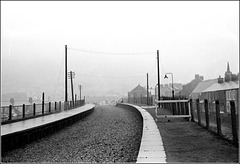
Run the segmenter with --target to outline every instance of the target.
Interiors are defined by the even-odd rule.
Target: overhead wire
[[[54,100],[55,100],[55,96],[58,84],[60,77],[62,69],[63,61],[64,61],[64,57],[63,56],[62,61],[60,67],[59,71],[60,69],[57,81],[57,84],[55,86],[54,96]]]
[[[134,53],[119,53],[107,52],[93,51],[80,49],[72,48],[68,47],[67,49],[73,50],[76,51],[85,52],[97,54],[113,55],[142,55],[155,54],[155,52],[148,52]]]
[[[112,55],[119,55],[121,56],[126,55],[124,56],[131,55],[147,55],[152,54],[152,55],[154,54],[155,56],[156,52],[147,52],[131,53],[120,53],[108,52],[104,52],[88,50],[79,49],[71,47],[68,47],[67,49],[75,51],[88,53],[95,54]],[[120,78],[130,78],[145,77],[146,75],[147,74],[138,75],[122,76],[108,76],[100,75],[86,74],[82,74],[76,73],[80,76],[90,77],[99,78],[117,78],[115,79]],[[153,70],[156,68],[156,62],[154,62],[154,67],[151,69],[150,74],[150,75],[154,73],[157,70]],[[71,91],[68,92],[70,93]],[[70,96],[69,94],[67,95]],[[68,88],[70,89],[70,87]],[[58,79],[59,81],[59,78]]]
[[[101,78],[129,78],[142,77],[146,75],[138,75],[124,76],[108,76],[100,75],[86,74],[79,74],[77,75],[90,77]]]

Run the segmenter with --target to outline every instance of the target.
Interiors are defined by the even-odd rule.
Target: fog
[[[161,84],[170,83],[171,80],[163,79],[165,73],[171,72],[174,76],[174,82],[185,84],[191,81],[195,74],[200,74],[206,79],[212,79],[224,74],[228,62],[233,73],[239,73],[239,2],[218,1],[214,2],[201,1],[189,2],[164,2],[158,1],[146,2],[142,1],[136,2],[115,1],[111,2],[101,2],[93,1],[89,2],[61,1],[57,2],[37,1],[30,2],[4,1],[1,4],[1,79],[2,94],[17,92],[24,92],[40,96],[43,91],[53,99],[64,99],[64,66],[65,45],[68,45],[68,71],[75,71],[74,86],[75,93],[79,93],[78,85],[83,85],[82,94],[86,96],[94,96],[113,95],[122,96],[139,84],[146,87],[146,74],[149,73],[149,86],[154,87],[157,83],[157,50],[159,50],[160,62]],[[70,89],[70,79],[67,87]]]

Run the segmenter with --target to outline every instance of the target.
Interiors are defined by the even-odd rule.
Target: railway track
[[[74,124],[63,129],[53,134],[26,145],[25,146],[5,153],[2,157],[2,162],[96,162],[100,163],[107,162],[136,162],[141,142],[142,132],[142,117],[136,112],[123,108],[112,106],[96,106],[93,112],[88,116],[80,120]]]

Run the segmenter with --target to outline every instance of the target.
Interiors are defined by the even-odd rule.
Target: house
[[[147,100],[147,92],[146,88],[142,87],[139,83],[138,86],[137,86],[129,92],[128,93],[128,102],[131,103],[135,103],[144,104],[142,103],[146,104]],[[150,92],[148,93],[149,99],[150,102],[150,99],[152,104],[152,98],[151,98],[152,96]]]
[[[210,102],[214,102],[215,100],[219,100],[220,106],[220,111],[224,113],[230,113],[230,102],[232,99],[235,103],[236,109],[238,109],[237,112],[239,112],[239,108],[238,110],[239,104],[239,78],[239,74],[238,72],[238,76],[234,74],[230,71],[230,67],[228,62],[227,67],[227,71],[225,72],[225,76],[223,79],[220,75],[216,82],[201,92],[199,99],[202,100],[206,99]]]
[[[172,97],[172,84],[160,84],[160,97]],[[173,83],[174,93],[174,95],[180,91],[181,91],[182,87],[182,84],[178,83]],[[156,85],[156,92],[155,90],[156,94],[155,97],[158,97],[158,88]]]
[[[203,76],[199,76],[199,74],[197,74],[195,75],[195,79],[193,79],[190,83],[186,83],[188,84],[182,86],[182,90],[175,94],[176,97],[183,96],[187,98],[189,98],[189,96],[196,87],[202,80],[203,82]]]
[[[190,98],[194,99],[198,99],[202,92],[206,89],[211,86],[215,83],[217,83],[217,79],[212,79],[208,80],[202,81],[199,83],[198,84],[189,96]]]
[[[139,86],[137,86],[129,92],[128,93],[128,97],[132,97],[130,98],[137,97],[147,97],[147,91],[144,87],[140,86],[140,84],[137,85]],[[150,96],[150,93],[149,94]]]
[[[224,82],[220,80],[218,80],[218,83],[216,83],[211,86],[203,91],[202,90],[202,95],[200,96],[200,100],[206,99],[210,102],[212,102],[216,100],[219,100],[220,104],[220,111],[224,112],[225,113],[230,113],[230,102],[232,99],[235,103],[236,109],[238,109],[239,99],[239,81],[234,81]],[[238,113],[238,110],[237,111]]]

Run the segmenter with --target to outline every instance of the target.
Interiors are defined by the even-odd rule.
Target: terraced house
[[[225,76],[223,79],[220,75],[216,82],[212,83],[207,87],[197,93],[200,95],[196,98],[199,98],[200,101],[206,99],[209,101],[207,102],[213,102],[213,104],[215,100],[219,100],[220,106],[220,111],[224,113],[230,113],[230,102],[232,99],[235,103],[236,108],[237,110],[239,106],[239,96],[238,98],[239,92],[239,72],[238,75],[234,74],[230,71],[230,67],[228,62],[227,67],[227,71],[225,72]],[[197,87],[202,85],[205,82],[203,81],[204,82],[199,83]],[[238,110],[236,111],[239,112]]]

